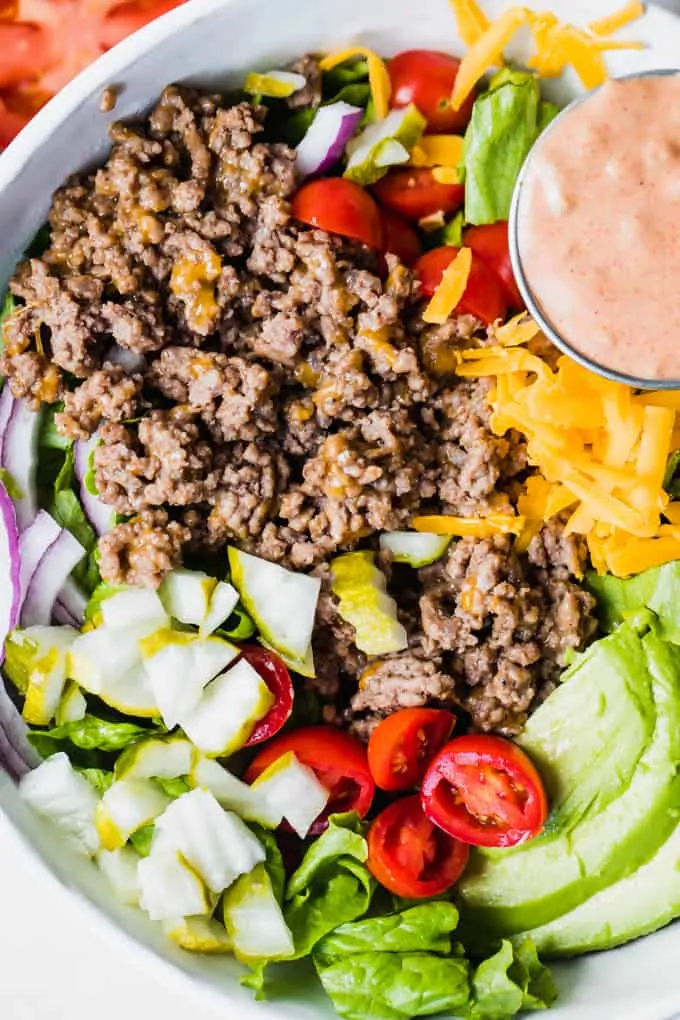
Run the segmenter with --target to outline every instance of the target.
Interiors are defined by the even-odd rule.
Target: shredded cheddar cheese
[[[442,535],[450,535],[456,537],[472,537],[485,538],[500,534],[510,534],[519,535],[527,523],[523,516],[502,515],[498,514],[482,518],[471,518],[442,515],[430,515],[414,517],[411,521],[411,525],[416,531]]]
[[[505,49],[522,26],[528,23],[531,30],[535,51],[527,62],[529,66],[546,78],[561,75],[567,67],[573,67],[586,88],[593,88],[603,83],[608,76],[603,54],[610,50],[644,48],[640,42],[612,40],[608,36],[644,13],[644,6],[635,0],[608,18],[603,18],[584,29],[563,22],[550,12],[536,12],[520,6],[511,7],[482,30],[481,23],[466,20],[468,4],[463,0],[451,0],[458,22],[459,32],[469,31],[469,51],[463,60],[455,82],[452,98],[452,106],[458,110],[483,76],[493,68],[503,63]]]
[[[629,387],[598,376],[563,356],[551,367],[529,348],[539,331],[525,312],[494,332],[499,345],[461,351],[457,375],[493,378],[491,427],[498,436],[513,428],[526,436],[528,461],[538,472],[528,478],[517,502],[518,515],[525,521],[517,539],[517,548],[524,551],[545,522],[557,514],[569,511],[564,533],[584,535],[595,570],[626,576],[680,557],[680,502],[671,501],[663,486],[668,458],[680,438],[680,394],[637,393]]]
[[[608,16],[602,18],[589,24],[590,31],[597,35],[607,36],[612,34],[643,16],[645,12],[645,7],[641,0],[631,0],[622,7],[622,8]]]
[[[446,167],[457,168],[462,161],[464,140],[462,136],[450,135],[438,135],[434,134],[423,136],[411,152],[410,165],[418,167]]]
[[[425,322],[433,324],[442,324],[446,322],[459,303],[465,292],[467,285],[472,263],[472,252],[469,248],[463,247],[443,273],[442,279],[430,301],[423,313],[423,318]]]
[[[503,60],[503,52],[518,30],[528,20],[528,11],[521,7],[511,7],[492,23],[486,30],[472,45],[461,63],[455,82],[451,101],[454,109],[460,108],[484,74]]]
[[[490,23],[486,15],[480,8],[475,0],[449,0],[457,23],[458,32],[462,40],[467,46],[471,46],[488,30]]]
[[[363,46],[355,46],[325,57],[321,60],[319,65],[322,71],[330,70],[350,59],[357,57],[364,57],[368,64],[369,82],[377,120],[385,119],[389,110],[389,102],[391,94],[391,81],[384,61],[371,49]]]

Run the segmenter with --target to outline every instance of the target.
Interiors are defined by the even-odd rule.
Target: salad
[[[4,682],[0,687],[0,760],[29,804],[99,868],[123,902],[144,912],[187,952],[234,954],[257,996],[275,995],[280,968],[306,958],[341,1017],[395,1020],[438,1013],[490,1020],[552,1005],[556,988],[543,959],[608,948],[659,928],[679,915],[680,624],[676,607],[680,578],[679,399],[674,393],[643,393],[601,378],[556,353],[523,308],[508,253],[507,219],[515,183],[529,149],[559,111],[542,93],[543,80],[572,67],[589,88],[606,78],[603,52],[632,44],[611,35],[644,12],[637,3],[583,29],[514,6],[492,24],[473,0],[452,2],[467,54],[407,50],[387,60],[365,47],[300,58],[284,68],[252,72],[232,96],[168,86],[144,122],[114,125],[107,163],[65,183],[53,197],[48,222],[17,267],[2,306],[0,551],[8,579],[0,600]],[[526,70],[504,61],[503,49],[527,25],[535,47]]]

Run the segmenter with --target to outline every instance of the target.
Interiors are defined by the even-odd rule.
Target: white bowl
[[[461,52],[447,0],[193,0],[113,50],[74,81],[38,115],[0,159],[0,292],[3,288],[19,255],[46,217],[52,191],[72,172],[105,158],[108,122],[138,114],[148,107],[170,80],[215,85],[237,82],[248,69],[276,67],[283,60],[310,50],[330,49],[359,39],[386,54],[408,47],[423,46]],[[237,1007],[239,1020],[251,1017],[305,1019],[333,1016],[310,973],[302,967],[277,1000],[260,1006],[237,984],[241,970],[232,960],[194,957],[170,946],[160,931],[138,912],[118,906],[95,867],[69,854],[50,830],[24,807],[8,777],[0,773],[0,805],[26,847],[99,919],[109,921],[109,932],[139,958],[141,948],[166,982],[173,972],[178,978],[193,980],[195,992]],[[586,957],[557,969],[561,993],[559,1005],[547,1015],[557,1020],[661,1020],[680,1010],[680,924],[614,952]],[[622,34],[647,41],[649,49],[642,52],[617,52],[608,62],[615,74],[676,65],[680,51],[680,19],[653,7],[644,20]],[[610,12],[617,0],[551,0],[547,5],[563,18],[581,24]],[[101,90],[111,83],[122,88],[115,113],[103,115],[98,108]],[[574,81],[553,84],[554,95],[564,100],[575,94]],[[495,16],[507,5],[499,0],[484,0],[484,8]],[[35,952],[39,955],[39,924]]]

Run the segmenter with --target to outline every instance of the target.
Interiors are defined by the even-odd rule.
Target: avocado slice
[[[630,625],[623,625],[612,635],[595,644],[565,675],[565,684],[534,714],[532,734],[521,742],[535,757],[558,798],[544,835],[510,851],[475,851],[459,889],[465,930],[471,942],[480,947],[508,935],[539,927],[570,911],[601,890],[632,873],[656,852],[675,828],[680,800],[680,777],[676,766],[680,755],[680,651],[649,632],[642,640]],[[607,746],[598,753],[592,733],[595,724]],[[556,726],[554,699],[560,698],[563,712],[561,729]],[[645,718],[651,712],[655,727],[649,740]],[[594,686],[599,711],[592,717],[593,701],[589,694]],[[629,732],[636,734],[624,752],[618,744],[627,741]],[[554,747],[554,765],[550,771],[547,754]],[[625,715],[618,700],[626,698]],[[579,769],[582,747],[586,751]],[[540,725],[546,719],[545,733]]]
[[[680,916],[680,827],[678,827],[649,861],[641,866],[635,873],[601,891],[570,912],[528,933],[542,957],[567,957],[586,952],[610,949],[657,930]]]

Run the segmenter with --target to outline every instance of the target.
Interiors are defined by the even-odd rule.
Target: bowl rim
[[[634,376],[603,365],[577,349],[556,329],[533,290],[524,269],[519,238],[519,218],[526,178],[533,158],[547,137],[565,121],[575,109],[587,102],[605,86],[599,85],[574,99],[560,111],[547,128],[533,144],[524,162],[514,187],[508,220],[508,239],[511,264],[520,293],[530,314],[542,331],[559,350],[585,368],[607,379],[638,389],[654,391],[669,391],[680,390],[680,379],[657,379]],[[680,74],[680,68],[665,67],[611,77],[605,84],[651,77],[666,77]]]

